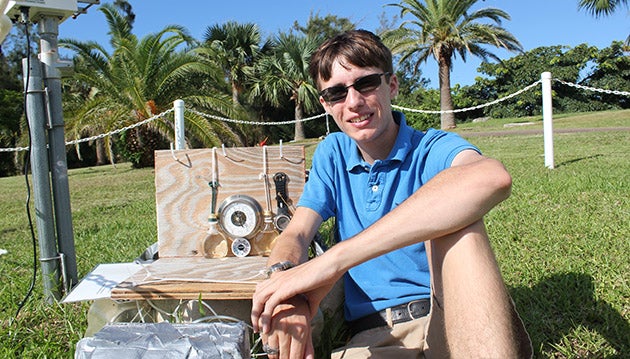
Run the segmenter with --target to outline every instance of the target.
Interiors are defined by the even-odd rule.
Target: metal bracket
[[[61,273],[63,284],[63,289],[65,294],[68,294],[69,292],[67,277],[67,274],[65,260],[65,255],[62,253],[58,253],[58,256],[51,257],[47,258],[39,258],[40,262],[48,262],[52,261],[59,260],[60,264]]]

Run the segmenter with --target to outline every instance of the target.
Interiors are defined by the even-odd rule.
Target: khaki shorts
[[[393,325],[392,327],[380,327],[367,330],[358,333],[343,347],[334,350],[330,357],[333,359],[359,359],[363,358],[378,359],[390,359],[425,358],[424,352],[428,350],[429,346],[426,339],[432,315],[436,310],[441,312],[436,317],[443,317],[443,310],[433,297],[431,311],[427,316],[406,322]],[[435,342],[430,344],[432,348],[445,348],[445,343],[441,342]],[[439,341],[440,336],[432,336],[434,341],[437,337]],[[436,354],[434,350],[432,354]]]
[[[421,318],[402,323],[396,324],[392,327],[379,327],[363,331],[355,335],[344,347],[337,349],[332,353],[331,358],[337,359],[382,358],[396,358],[400,359],[413,358],[424,358],[423,354],[425,342],[425,334],[429,319],[429,315]]]

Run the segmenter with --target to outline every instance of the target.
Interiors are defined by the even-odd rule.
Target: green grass
[[[9,252],[0,257],[0,273],[3,283],[0,287],[1,329],[0,358],[22,357],[27,358],[47,357],[52,358],[69,358],[73,356],[75,343],[82,337],[87,325],[86,315],[89,303],[46,305],[43,299],[41,274],[39,270],[33,296],[21,312],[18,320],[12,321],[19,304],[28,290],[32,273],[32,246],[25,209],[26,190],[24,177],[0,178],[0,213],[0,247]],[[119,164],[116,168],[109,166],[71,170],[69,176],[78,271],[81,278],[99,263],[130,262],[157,238],[156,224],[153,169],[132,170],[128,164]]]
[[[555,139],[556,169],[550,170],[544,167],[542,134],[469,137],[486,155],[500,159],[512,173],[514,182],[512,196],[488,214],[486,221],[505,280],[532,338],[537,358],[621,358],[630,356],[630,225],[630,184],[627,177],[630,172],[630,131],[604,131],[600,132],[556,134]],[[24,177],[0,178],[0,248],[9,251],[0,257],[0,357],[49,358],[72,358],[76,344],[86,329],[88,303],[47,305],[43,301],[40,271],[33,295],[21,312],[17,320],[13,320],[18,305],[28,289],[32,271],[32,248],[25,210],[25,190]],[[69,177],[79,277],[84,276],[98,263],[127,262],[138,256],[156,237],[153,173],[151,169],[133,170],[125,163],[116,167],[108,166],[70,170]],[[630,127],[630,111],[620,111],[557,116],[553,127]],[[470,132],[504,130],[503,124],[536,119],[509,119],[462,125],[457,131],[465,135]],[[314,141],[305,143],[308,158],[313,153]],[[325,338],[332,339],[329,330]]]
[[[553,114],[553,125],[554,129],[595,128],[625,127],[630,127],[630,110],[622,110],[620,111],[588,112],[582,113],[558,114]],[[463,134],[471,132],[490,131],[506,131],[537,130],[542,131],[543,127],[543,120],[542,116],[530,116],[530,117],[491,119],[485,122],[459,124],[457,131]]]
[[[486,216],[490,235],[506,281],[533,340],[539,357],[602,358],[628,355],[630,351],[630,329],[628,321],[630,316],[630,289],[628,281],[630,270],[630,232],[628,224],[630,205],[628,186],[630,131],[564,134],[555,135],[556,169],[548,170],[543,165],[541,136],[482,137],[471,139],[486,153],[503,161],[513,175],[514,181],[512,196]]]

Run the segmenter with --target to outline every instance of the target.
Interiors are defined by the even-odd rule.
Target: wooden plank
[[[213,179],[213,162],[212,149],[173,150],[155,151],[155,174],[158,241],[160,257],[203,257],[203,242],[207,235],[208,225],[208,217],[211,211],[212,190],[209,184]],[[217,179],[219,183],[217,202],[217,209],[227,197],[237,194],[244,194],[255,198],[264,210],[267,207],[263,181],[260,176],[263,171],[263,147],[239,147],[235,148],[216,149]],[[285,172],[289,178],[287,186],[290,205],[295,204],[302,192],[305,181],[305,155],[303,146],[267,146],[267,165],[272,204],[272,213],[276,213],[275,189],[272,177],[277,172]]]
[[[194,300],[198,299],[207,300],[238,300],[251,299],[255,290],[255,286],[246,287],[240,288],[242,285],[235,288],[228,285],[220,285],[210,286],[206,285],[196,286],[191,286],[183,284],[171,283],[173,284],[166,284],[160,287],[138,288],[132,291],[115,289],[117,290],[112,291],[111,299],[116,300],[165,300],[169,299],[186,300]]]
[[[257,283],[265,279],[263,272],[267,258],[259,256],[251,256],[242,258],[234,257],[218,258],[212,259],[200,257],[182,258],[162,258],[149,264],[113,289],[110,297],[115,300],[168,299],[217,299],[222,300],[245,299],[251,299]]]

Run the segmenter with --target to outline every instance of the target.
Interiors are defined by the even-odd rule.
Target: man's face
[[[360,68],[353,65],[336,61],[333,65],[331,78],[325,82],[320,79],[320,86],[322,90],[339,87],[330,92],[339,100],[328,101],[320,96],[320,101],[328,113],[332,115],[341,130],[356,141],[361,146],[366,146],[379,141],[395,139],[397,132],[397,127],[394,123],[391,111],[391,98],[397,94],[398,84],[395,75],[376,75],[383,74],[383,70],[375,67]],[[347,95],[343,97],[343,89],[338,86],[347,87]],[[374,81],[380,80],[380,85]]]

